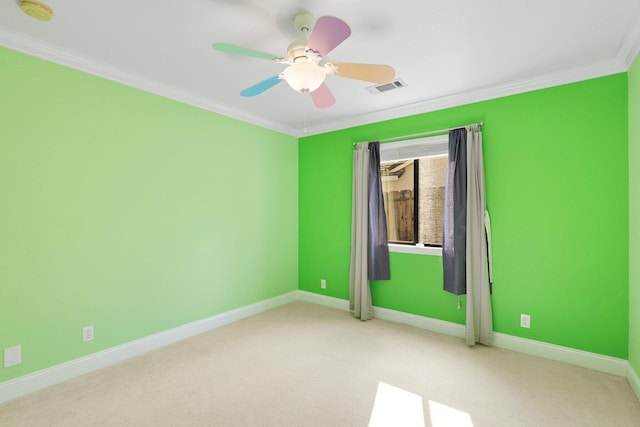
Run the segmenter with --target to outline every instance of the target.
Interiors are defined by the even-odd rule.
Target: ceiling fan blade
[[[393,68],[387,65],[371,64],[345,63],[339,63],[335,62],[330,64],[336,68],[332,75],[376,83],[380,84],[389,82],[395,78],[395,72]]]
[[[281,58],[277,56],[272,54],[251,49],[227,43],[216,43],[211,46],[216,50],[229,53],[258,58],[270,60],[276,60]]]
[[[310,93],[315,106],[318,108],[327,108],[335,104],[336,99],[326,84],[327,83],[322,83],[321,87]]]
[[[279,78],[279,75],[274,75],[276,76],[271,77],[240,92],[241,96],[248,97],[259,95],[274,86],[283,81],[283,80]]]
[[[323,57],[327,55],[331,51],[351,35],[351,29],[345,22],[338,18],[331,16],[324,16],[317,19],[307,44],[307,50],[311,50]]]

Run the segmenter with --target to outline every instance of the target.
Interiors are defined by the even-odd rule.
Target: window
[[[393,251],[441,254],[445,188],[448,163],[448,135],[406,141],[380,144],[382,185],[385,202],[390,248]],[[437,248],[437,250],[405,250],[410,247],[417,248]]]

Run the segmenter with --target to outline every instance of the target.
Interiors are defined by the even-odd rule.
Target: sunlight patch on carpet
[[[431,419],[431,423],[432,427],[473,427],[473,423],[469,414],[440,403],[429,400],[429,408]]]
[[[425,427],[423,409],[422,397],[397,387],[387,384],[383,382],[379,382],[373,410],[372,410],[369,427],[397,426],[410,427]]]
[[[421,396],[383,382],[379,382],[370,421],[368,427],[385,427],[392,426],[415,427],[425,427],[423,400]],[[474,427],[469,414],[465,412],[437,402],[429,400],[429,406],[430,422],[429,427]]]

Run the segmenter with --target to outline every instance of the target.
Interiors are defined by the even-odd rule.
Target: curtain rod
[[[483,126],[485,122],[479,122],[455,127],[451,128],[429,131],[415,134],[393,137],[382,139],[376,141],[382,143],[387,142],[393,142],[407,140],[415,139],[428,136],[430,135],[446,133],[452,130],[474,125]],[[352,144],[354,146],[360,143],[365,142],[372,142],[370,141],[353,142]]]

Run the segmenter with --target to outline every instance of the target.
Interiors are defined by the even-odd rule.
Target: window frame
[[[380,144],[380,161],[383,162],[407,160],[416,159],[424,157],[436,156],[445,154],[448,155],[448,143],[449,139],[448,134],[446,134],[401,141],[384,143]],[[442,256],[442,247],[426,246],[419,244],[413,246],[405,244],[389,243],[389,251],[392,252],[436,256]]]

